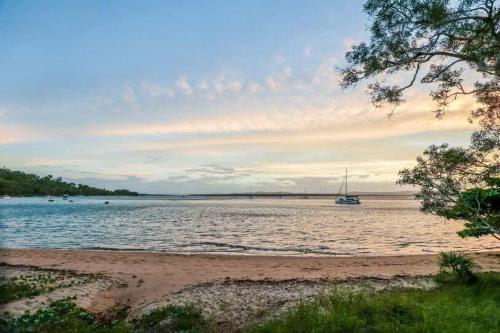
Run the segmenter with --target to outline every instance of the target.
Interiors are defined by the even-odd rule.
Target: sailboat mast
[[[348,191],[347,184],[347,174],[348,170],[346,168],[345,181],[345,195],[347,196]]]

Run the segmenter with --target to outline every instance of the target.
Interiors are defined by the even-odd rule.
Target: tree
[[[62,177],[54,178],[51,174],[43,178],[33,174],[29,174],[19,171],[10,170],[4,167],[0,167],[0,195],[21,196],[46,195],[112,195],[135,196],[140,194],[123,189],[112,191],[93,187],[86,185],[78,184],[78,188],[74,183],[68,183],[63,181]]]
[[[464,230],[457,232],[462,237],[479,237],[485,235],[491,235],[500,241],[500,185],[498,157],[498,146],[499,139],[497,131],[496,144],[487,146],[483,144],[490,138],[474,135],[472,144],[468,148],[456,147],[450,147],[446,144],[438,146],[432,145],[424,151],[423,156],[417,157],[417,166],[413,168],[400,170],[398,183],[420,186],[420,191],[416,196],[421,202],[421,211],[453,219],[466,221]]]
[[[434,111],[438,117],[442,117],[447,106],[462,95],[471,95],[475,97],[477,108],[471,111],[470,120],[478,123],[480,128],[472,134],[470,147],[450,147],[446,144],[430,146],[417,160],[417,167],[400,171],[399,183],[419,186],[420,190],[416,197],[422,201],[422,211],[454,219],[466,220],[465,227],[458,235],[465,237],[491,235],[500,240],[500,165],[499,161],[500,139],[500,8],[496,0],[462,0],[458,1],[440,0],[368,0],[363,8],[372,19],[370,41],[355,46],[346,55],[348,66],[342,70],[342,86],[346,88],[366,79],[403,72],[410,72],[410,80],[403,85],[392,85],[377,81],[368,84],[374,105],[390,104],[396,106],[404,102],[404,92],[418,82],[432,86],[431,97],[437,103]],[[475,76],[476,80],[469,89],[464,81],[465,77]]]
[[[495,0],[460,0],[456,6],[450,5],[450,0],[369,0],[364,4],[364,9],[372,19],[370,42],[356,45],[346,56],[349,66],[342,70],[342,87],[349,87],[362,80],[382,74],[391,74],[401,71],[408,71],[412,73],[410,80],[404,85],[389,85],[377,81],[368,85],[374,104],[378,106],[387,103],[398,105],[404,101],[403,93],[418,81],[435,86],[430,95],[437,104],[435,111],[438,116],[442,116],[446,107],[459,96],[474,94],[483,107],[477,111],[477,117],[486,112],[494,113],[494,109],[500,102],[498,94],[500,87],[500,9]],[[472,69],[480,74],[472,89],[468,90],[464,87],[462,75],[465,69]],[[498,120],[498,108],[496,114]]]

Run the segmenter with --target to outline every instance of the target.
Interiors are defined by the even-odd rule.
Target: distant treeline
[[[19,196],[38,196],[51,195],[60,196],[65,194],[70,195],[112,195],[135,196],[140,195],[136,192],[132,192],[125,189],[121,189],[112,191],[104,189],[92,187],[87,185],[64,182],[61,177],[55,178],[51,175],[40,177],[34,174],[29,174],[19,171],[13,171],[6,168],[0,168],[0,195]]]

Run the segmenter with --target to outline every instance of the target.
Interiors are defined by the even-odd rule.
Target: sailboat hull
[[[346,171],[345,176],[339,188],[335,202],[336,204],[351,205],[357,205],[361,203],[359,199],[359,196],[355,195],[348,195],[347,182],[348,172],[346,168]],[[346,189],[345,190],[345,194],[341,195],[342,188]]]
[[[361,203],[358,199],[343,198],[339,198],[335,200],[336,205],[337,204],[352,205],[357,205]]]

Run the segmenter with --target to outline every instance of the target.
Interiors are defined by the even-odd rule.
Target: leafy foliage
[[[470,121],[477,121],[481,127],[472,134],[470,147],[451,147],[446,144],[430,146],[417,160],[417,167],[401,170],[398,183],[417,186],[421,189],[417,197],[422,203],[422,211],[454,219],[465,220],[465,229],[458,234],[463,237],[477,237],[489,234],[500,239],[499,190],[500,165],[499,161],[500,139],[500,8],[495,0],[367,0],[363,8],[372,19],[370,42],[356,45],[346,56],[349,66],[343,70],[343,87],[348,87],[366,79],[385,74],[389,75],[401,72],[411,72],[411,80],[405,85],[388,85],[377,81],[368,85],[373,101],[376,106],[386,103],[397,105],[404,102],[403,93],[417,82],[434,86],[432,97],[437,104],[435,111],[438,116],[442,116],[446,107],[460,95],[475,95],[477,109],[471,110]],[[476,74],[476,80],[472,88],[465,86],[464,73],[471,77]]]
[[[500,319],[497,315],[500,311],[500,273],[485,273],[480,275],[477,283],[467,285],[450,281],[437,288],[430,290],[414,290],[410,289],[392,290],[373,294],[365,293],[345,294],[338,290],[326,295],[313,302],[302,303],[280,318],[252,326],[246,330],[252,333],[297,333],[308,332],[349,333],[370,332],[391,333],[410,332],[435,333],[497,332],[500,325]]]
[[[372,18],[371,27],[371,38],[369,42],[356,45],[346,56],[349,66],[342,70],[343,79],[342,83],[343,87],[349,87],[362,80],[384,74],[390,75],[402,71],[412,73],[408,83],[404,85],[392,85],[377,81],[368,86],[374,105],[380,105],[386,103],[397,105],[404,101],[403,92],[418,82],[431,85],[434,89],[430,94],[437,105],[435,111],[438,116],[442,115],[446,107],[459,96],[473,94],[481,105],[472,115],[479,118],[485,113],[499,118],[498,106],[500,102],[500,8],[495,0],[462,0],[458,1],[440,0],[368,0],[364,6],[365,12]],[[477,72],[479,77],[469,90],[465,85],[462,75],[466,70]]]
[[[95,328],[95,318],[87,312],[79,308],[69,299],[64,299],[53,302],[46,308],[40,309],[33,314],[27,313],[15,319],[6,320],[1,324],[2,332],[79,332],[92,332],[92,329]]]
[[[32,285],[27,283],[17,282],[5,282],[0,284],[0,304],[4,304],[17,299],[38,295],[44,291],[38,288],[37,288]]]
[[[141,333],[156,332],[172,333],[174,332],[197,333],[216,331],[211,324],[211,323],[204,319],[200,310],[190,306],[169,306],[154,310],[152,312],[137,319],[132,322],[135,332]]]
[[[458,279],[461,283],[467,283],[474,282],[476,278],[474,274],[474,270],[479,267],[477,265],[471,257],[465,254],[453,252],[441,252],[438,259],[439,266],[441,272],[449,273],[450,272],[454,274]]]
[[[129,323],[125,319],[124,307],[110,317],[100,319],[76,305],[70,297],[50,303],[48,307],[39,310],[32,314],[27,313],[17,318],[0,319],[0,333],[34,332],[47,333],[69,332],[80,333],[136,333],[155,332],[168,333],[172,332],[195,333],[217,332],[208,321],[204,319],[199,310],[189,306],[169,306],[155,310],[151,313]]]
[[[0,195],[23,196],[50,195],[130,195],[134,196],[139,194],[137,192],[133,192],[126,190],[117,190],[113,191],[92,187],[87,185],[70,183],[64,182],[61,177],[55,178],[51,175],[41,177],[33,174],[29,174],[19,171],[13,171],[6,168],[0,168]]]
[[[420,187],[417,197],[422,203],[421,208],[423,212],[435,214],[450,219],[465,220],[465,229],[457,233],[462,237],[479,237],[485,235],[491,235],[500,239],[500,168],[498,150],[500,140],[499,132],[496,132],[496,137],[490,136],[490,131],[476,132],[471,145],[467,148],[457,147],[450,147],[445,144],[438,146],[432,145],[424,151],[423,156],[417,157],[417,164],[414,168],[401,170],[398,183],[416,185]]]

